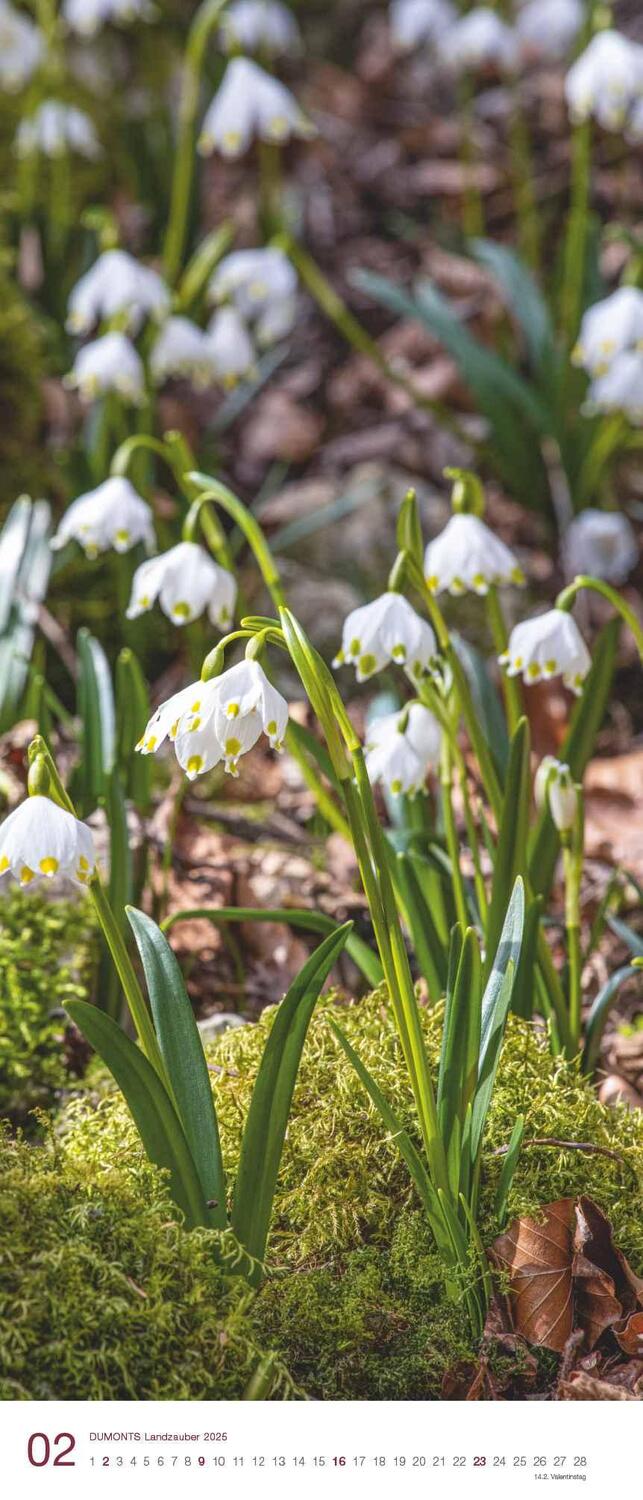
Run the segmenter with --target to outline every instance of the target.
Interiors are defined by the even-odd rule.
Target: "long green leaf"
[[[150,705],[147,685],[136,655],[130,648],[124,648],[117,658],[115,674],[116,750],[118,765],[124,777],[128,794],[138,809],[144,812],[149,807],[151,780],[151,758],[136,753],[135,748],[150,716]]]
[[[487,1113],[492,1095],[512,993],[522,945],[525,903],[523,881],[518,878],[513,889],[492,967],[485,989],[482,1002],[478,1081],[473,1105],[469,1151],[471,1166],[475,1168]]]
[[[120,778],[115,767],[108,777],[106,807],[110,838],[109,903],[124,940],[127,935],[127,926],[124,914],[126,906],[132,898],[132,862],[127,821],[127,811]],[[116,1020],[119,1016],[122,993],[119,976],[108,946],[104,942],[100,969],[99,990],[99,1007]]]
[[[420,971],[426,981],[430,997],[434,1003],[441,997],[444,979],[444,951],[433,922],[431,911],[424,900],[421,888],[416,877],[415,861],[409,854],[398,852],[390,867],[394,884],[398,887],[416,958]]]
[[[519,1158],[524,1134],[525,1120],[521,1114],[515,1122],[505,1157],[495,1196],[495,1212],[501,1229],[506,1219],[507,1200]]]
[[[231,1217],[232,1227],[238,1239],[257,1261],[263,1261],[290,1107],[303,1046],[313,1010],[323,984],[344,947],[352,925],[348,923],[325,939],[303,967],[278,1009],[275,1021],[264,1051],[254,1088],[243,1136]]]
[[[469,928],[464,936],[456,975],[447,993],[437,1095],[438,1117],[442,1137],[447,1153],[455,1123],[463,1126],[468,1107],[474,1096],[478,1077],[481,1017],[481,967],[479,946],[475,931]],[[459,1181],[459,1165],[452,1185],[456,1194]]]
[[[556,353],[553,327],[547,303],[529,270],[513,248],[494,241],[483,239],[474,239],[470,245],[477,261],[491,271],[497,282],[501,296],[505,298],[524,335],[531,362],[536,372],[551,373]]]
[[[76,1000],[67,1002],[66,1009],[71,1018],[111,1071],[126,1100],[147,1154],[151,1161],[169,1172],[171,1194],[184,1214],[188,1228],[207,1224],[208,1220],[203,1193],[182,1127],[170,1099],[154,1070],[142,1052],[112,1019],[87,1002]]]
[[[78,708],[82,723],[82,760],[81,773],[85,806],[89,809],[95,806],[101,796],[105,795],[108,776],[115,762],[115,712],[110,670],[103,648],[84,626],[80,628],[77,639],[79,661]]]
[[[582,1063],[583,1072],[589,1075],[593,1073],[598,1059],[600,1044],[612,1005],[621,986],[628,980],[636,977],[637,971],[628,965],[616,970],[601,989],[593,1002],[586,1025],[585,1040]]]
[[[511,895],[517,876],[526,874],[526,847],[530,793],[530,735],[527,720],[522,718],[512,738],[495,860],[490,903],[485,935],[487,954],[485,969],[485,980],[490,972]]]
[[[284,924],[326,935],[340,931],[340,924],[322,912],[290,907],[279,908],[223,907],[219,908],[200,908],[179,910],[163,921],[162,930],[167,932],[178,922],[185,920],[204,919],[211,921],[215,926],[249,922]],[[355,931],[349,933],[346,943],[346,951],[370,985],[375,988],[383,982],[383,970],[377,955]]]
[[[210,1204],[207,1220],[213,1227],[223,1228],[227,1225],[225,1179],[216,1114],[202,1043],[178,962],[164,935],[151,918],[139,910],[129,907],[127,913],[143,965],[159,1046],[166,1066],[178,1112],[206,1202]]]

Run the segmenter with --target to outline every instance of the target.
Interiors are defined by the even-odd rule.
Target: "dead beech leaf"
[[[629,1356],[643,1356],[643,1312],[636,1312],[621,1322],[614,1325],[612,1330],[622,1351]]]
[[[510,1273],[510,1303],[515,1329],[531,1343],[562,1353],[573,1326],[572,1241],[575,1219],[574,1199],[562,1199],[544,1206],[542,1223],[525,1217],[514,1220],[507,1231],[493,1242],[493,1256],[497,1264]]]
[[[634,1273],[619,1248],[614,1245],[611,1226],[608,1220],[591,1198],[582,1195],[576,1205],[576,1224],[575,1249],[608,1275],[614,1283],[616,1294],[622,1304],[624,1312],[635,1311],[639,1305],[643,1307],[643,1280]]]
[[[639,1399],[635,1394],[606,1380],[601,1379],[582,1371],[577,1371],[569,1379],[560,1386],[558,1393],[561,1399],[590,1401],[597,1400],[627,1401]]]

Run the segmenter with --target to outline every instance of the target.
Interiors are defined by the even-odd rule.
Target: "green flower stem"
[[[260,205],[259,213],[263,234],[266,240],[280,231],[283,217],[282,208],[281,148],[273,142],[259,141],[259,167],[260,189],[259,193]]]
[[[228,0],[203,0],[193,19],[186,45],[178,117],[178,132],[171,191],[170,208],[163,255],[166,279],[172,286],[180,273],[185,246],[195,166],[195,127],[199,104],[201,78],[207,45],[211,34],[219,22]]]
[[[602,580],[586,575],[578,575],[559,595],[556,601],[556,607],[567,611],[571,610],[577,594],[583,589],[590,589],[600,594],[609,601],[627,626],[633,636],[643,663],[643,629],[633,611],[614,588]]]
[[[581,980],[582,962],[580,916],[580,879],[582,868],[582,861],[572,847],[568,845],[563,848],[563,862],[565,886],[565,920],[567,940],[569,1001],[569,1035],[568,1039],[570,1056],[575,1056],[579,1050],[581,1038],[581,999],[582,995]]]
[[[303,780],[313,794],[321,814],[332,829],[339,834],[349,843],[351,842],[351,830],[346,820],[314,769],[312,764],[301,751],[289,727],[286,732],[284,742],[287,752],[298,764]]]
[[[485,602],[488,622],[498,657],[502,655],[507,647],[508,633],[497,590],[492,585],[488,590]],[[502,672],[502,688],[505,704],[509,734],[513,735],[524,712],[520,683],[518,678],[511,677]]]
[[[459,847],[452,800],[453,784],[453,757],[449,738],[445,734],[442,739],[441,758],[441,773],[442,805],[447,849],[451,866],[452,887],[455,903],[457,919],[464,934],[469,924],[465,889],[459,859]]]
[[[201,509],[210,503],[220,506],[231,518],[242,533],[252,551],[267,589],[277,610],[284,606],[286,601],[278,568],[261,528],[252,514],[239,498],[226,486],[212,477],[197,471],[190,471],[185,478],[199,490],[186,519],[184,530],[193,526],[201,517]]]
[[[518,241],[522,257],[533,272],[537,272],[540,264],[540,243],[538,213],[534,190],[533,160],[528,126],[521,105],[518,87],[514,83],[509,129],[509,144],[514,196],[518,225]]]
[[[577,338],[581,309],[587,244],[592,140],[591,120],[588,119],[573,126],[571,141],[571,177],[570,200],[563,259],[563,280],[561,294],[561,322],[568,350],[572,350]]]
[[[604,469],[614,455],[621,447],[626,445],[629,431],[627,419],[621,412],[602,420],[582,463],[577,481],[574,487],[575,508],[580,509],[593,499]]]
[[[474,883],[480,919],[483,929],[486,929],[488,906],[486,889],[482,872],[478,831],[474,821],[468,787],[467,768],[462,755],[458,753],[457,762],[459,783],[461,788],[467,836],[474,867]]]
[[[484,210],[480,190],[474,180],[474,172],[476,164],[476,155],[473,146],[475,123],[473,105],[473,94],[470,79],[464,76],[458,79],[457,90],[457,100],[461,129],[459,155],[463,178],[462,225],[465,238],[475,238],[484,235]]]

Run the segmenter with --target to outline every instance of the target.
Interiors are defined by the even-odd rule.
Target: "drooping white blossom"
[[[86,885],[95,871],[96,861],[92,833],[88,826],[46,796],[35,795],[29,797],[7,816],[0,826],[0,876],[10,873],[24,888],[35,880],[65,877],[77,885]]]
[[[278,0],[234,0],[224,11],[221,23],[221,38],[226,51],[238,50],[272,56],[297,54],[301,46],[301,36],[298,24],[292,12]]]
[[[156,271],[139,263],[132,255],[121,249],[110,249],[100,254],[93,266],[77,282],[69,297],[67,327],[74,334],[86,334],[99,322],[118,318],[129,332],[137,333],[146,318],[161,320],[169,310],[170,296],[166,283]]]
[[[583,368],[592,376],[600,376],[606,373],[615,359],[625,351],[638,349],[643,352],[643,291],[635,287],[626,285],[620,287],[613,293],[590,306],[583,315],[578,339],[572,354],[573,362]]]
[[[577,38],[585,20],[585,6],[582,0],[527,0],[520,6],[515,23],[516,34],[526,55],[538,58],[557,60],[567,58]]]
[[[565,92],[570,114],[577,123],[592,116],[606,130],[620,130],[625,126],[629,113],[643,94],[643,47],[612,29],[596,33],[581,56],[574,62],[566,77]]]
[[[631,523],[625,515],[617,511],[603,511],[593,508],[588,508],[575,517],[568,527],[563,540],[563,553],[567,575],[587,574],[600,578],[610,583],[619,584],[624,582],[638,560],[639,550]]]
[[[409,51],[422,45],[437,45],[448,30],[458,19],[458,11],[449,0],[392,0],[389,11],[391,35],[394,45],[401,51]]]
[[[474,9],[457,21],[447,32],[440,45],[440,58],[456,72],[463,72],[488,69],[509,73],[517,66],[519,59],[519,47],[515,33],[501,18],[498,13],[484,6]]]
[[[24,14],[19,12],[6,0],[0,0],[0,87],[10,92],[17,92],[27,84],[42,62],[44,54],[44,42],[41,32]]]
[[[284,143],[293,136],[308,140],[316,133],[314,127],[304,114],[291,92],[281,83],[268,74],[249,58],[235,57],[229,62],[222,82],[204,118],[198,145],[200,153],[207,155],[215,151],[228,158],[240,157],[255,138],[278,144]]]
[[[440,727],[433,714],[421,703],[413,703],[407,708],[377,719],[369,726],[366,744],[366,768],[372,783],[379,781],[394,795],[406,794],[412,796],[424,789],[428,772],[439,765],[442,734]]]
[[[513,553],[478,516],[466,513],[456,513],[451,517],[441,534],[428,544],[425,554],[424,570],[428,588],[435,594],[448,590],[452,595],[460,595],[468,591],[484,596],[492,585],[514,584],[521,585],[525,582],[524,575]]]
[[[88,557],[92,558],[110,549],[123,554],[142,541],[150,551],[153,547],[155,539],[152,510],[137,492],[127,477],[113,476],[72,502],[65,513],[51,542],[52,549],[59,550],[71,540],[76,540],[83,548]]]
[[[554,608],[541,615],[516,625],[511,633],[507,649],[499,658],[500,664],[505,667],[508,676],[522,675],[524,683],[531,684],[561,675],[564,685],[578,695],[591,665],[590,654],[572,616],[564,610]]]
[[[163,324],[150,353],[150,370],[154,383],[158,385],[169,379],[178,377],[191,379],[197,388],[204,388],[216,378],[216,364],[208,337],[204,331],[188,318],[180,315],[172,315]]]
[[[244,321],[234,306],[223,306],[216,311],[208,326],[206,337],[207,351],[217,377],[226,387],[232,387],[239,381],[252,375],[256,367],[256,356],[253,343]]]
[[[137,747],[144,754],[154,753],[168,736],[174,743],[177,759],[191,780],[223,761],[225,770],[234,776],[238,774],[238,758],[252,748],[263,731],[273,749],[281,750],[288,722],[288,707],[286,701],[271,684],[257,661],[245,659],[220,675],[206,682],[194,683],[162,705],[151,718]]]
[[[344,623],[341,649],[332,664],[337,667],[345,663],[355,663],[358,682],[364,682],[388,663],[402,665],[412,681],[416,680],[429,670],[438,650],[432,627],[418,615],[403,595],[389,590],[374,601],[351,612]]]
[[[152,21],[158,14],[158,9],[148,0],[64,0],[62,13],[68,28],[85,37],[94,36],[107,21],[118,25],[131,23],[136,20]]]
[[[102,155],[102,148],[92,121],[86,113],[73,106],[54,100],[45,100],[34,114],[24,117],[19,125],[14,142],[16,153],[23,158],[37,152],[49,158],[56,158],[70,152],[94,161]]]
[[[76,387],[83,399],[92,400],[111,391],[117,393],[122,399],[135,405],[143,402],[145,398],[144,368],[138,352],[125,334],[113,331],[93,340],[78,351],[71,371],[66,378],[66,383],[71,387]]]
[[[620,353],[605,372],[593,380],[588,390],[586,409],[589,414],[596,412],[622,412],[633,425],[643,425],[643,351],[632,349]]]
[[[214,561],[198,543],[184,541],[158,556],[144,562],[137,568],[133,578],[130,602],[126,613],[128,619],[134,619],[152,608],[157,598],[163,613],[177,625],[184,625],[199,617],[206,609],[212,623],[224,631],[232,619],[236,599],[237,587],[233,575]]]
[[[537,770],[534,782],[534,795],[537,807],[541,810],[548,806],[555,828],[561,833],[569,833],[574,826],[578,811],[578,795],[569,766],[552,756],[546,756],[541,762]]]
[[[230,300],[252,331],[258,346],[263,347],[289,334],[295,322],[296,310],[297,275],[290,261],[283,251],[276,247],[235,251],[225,257],[215,271],[208,287],[210,300],[219,303]]]

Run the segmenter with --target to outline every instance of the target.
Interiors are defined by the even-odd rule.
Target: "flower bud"
[[[556,829],[562,834],[570,832],[576,820],[578,808],[578,793],[569,766],[558,761],[553,757],[547,756],[542,761],[536,774],[534,789],[536,804],[541,809],[547,804]]]
[[[455,468],[445,468],[444,473],[445,477],[451,479],[453,483],[451,498],[451,506],[454,514],[463,513],[471,514],[481,518],[485,512],[485,498],[483,485],[478,477],[471,471]]]

